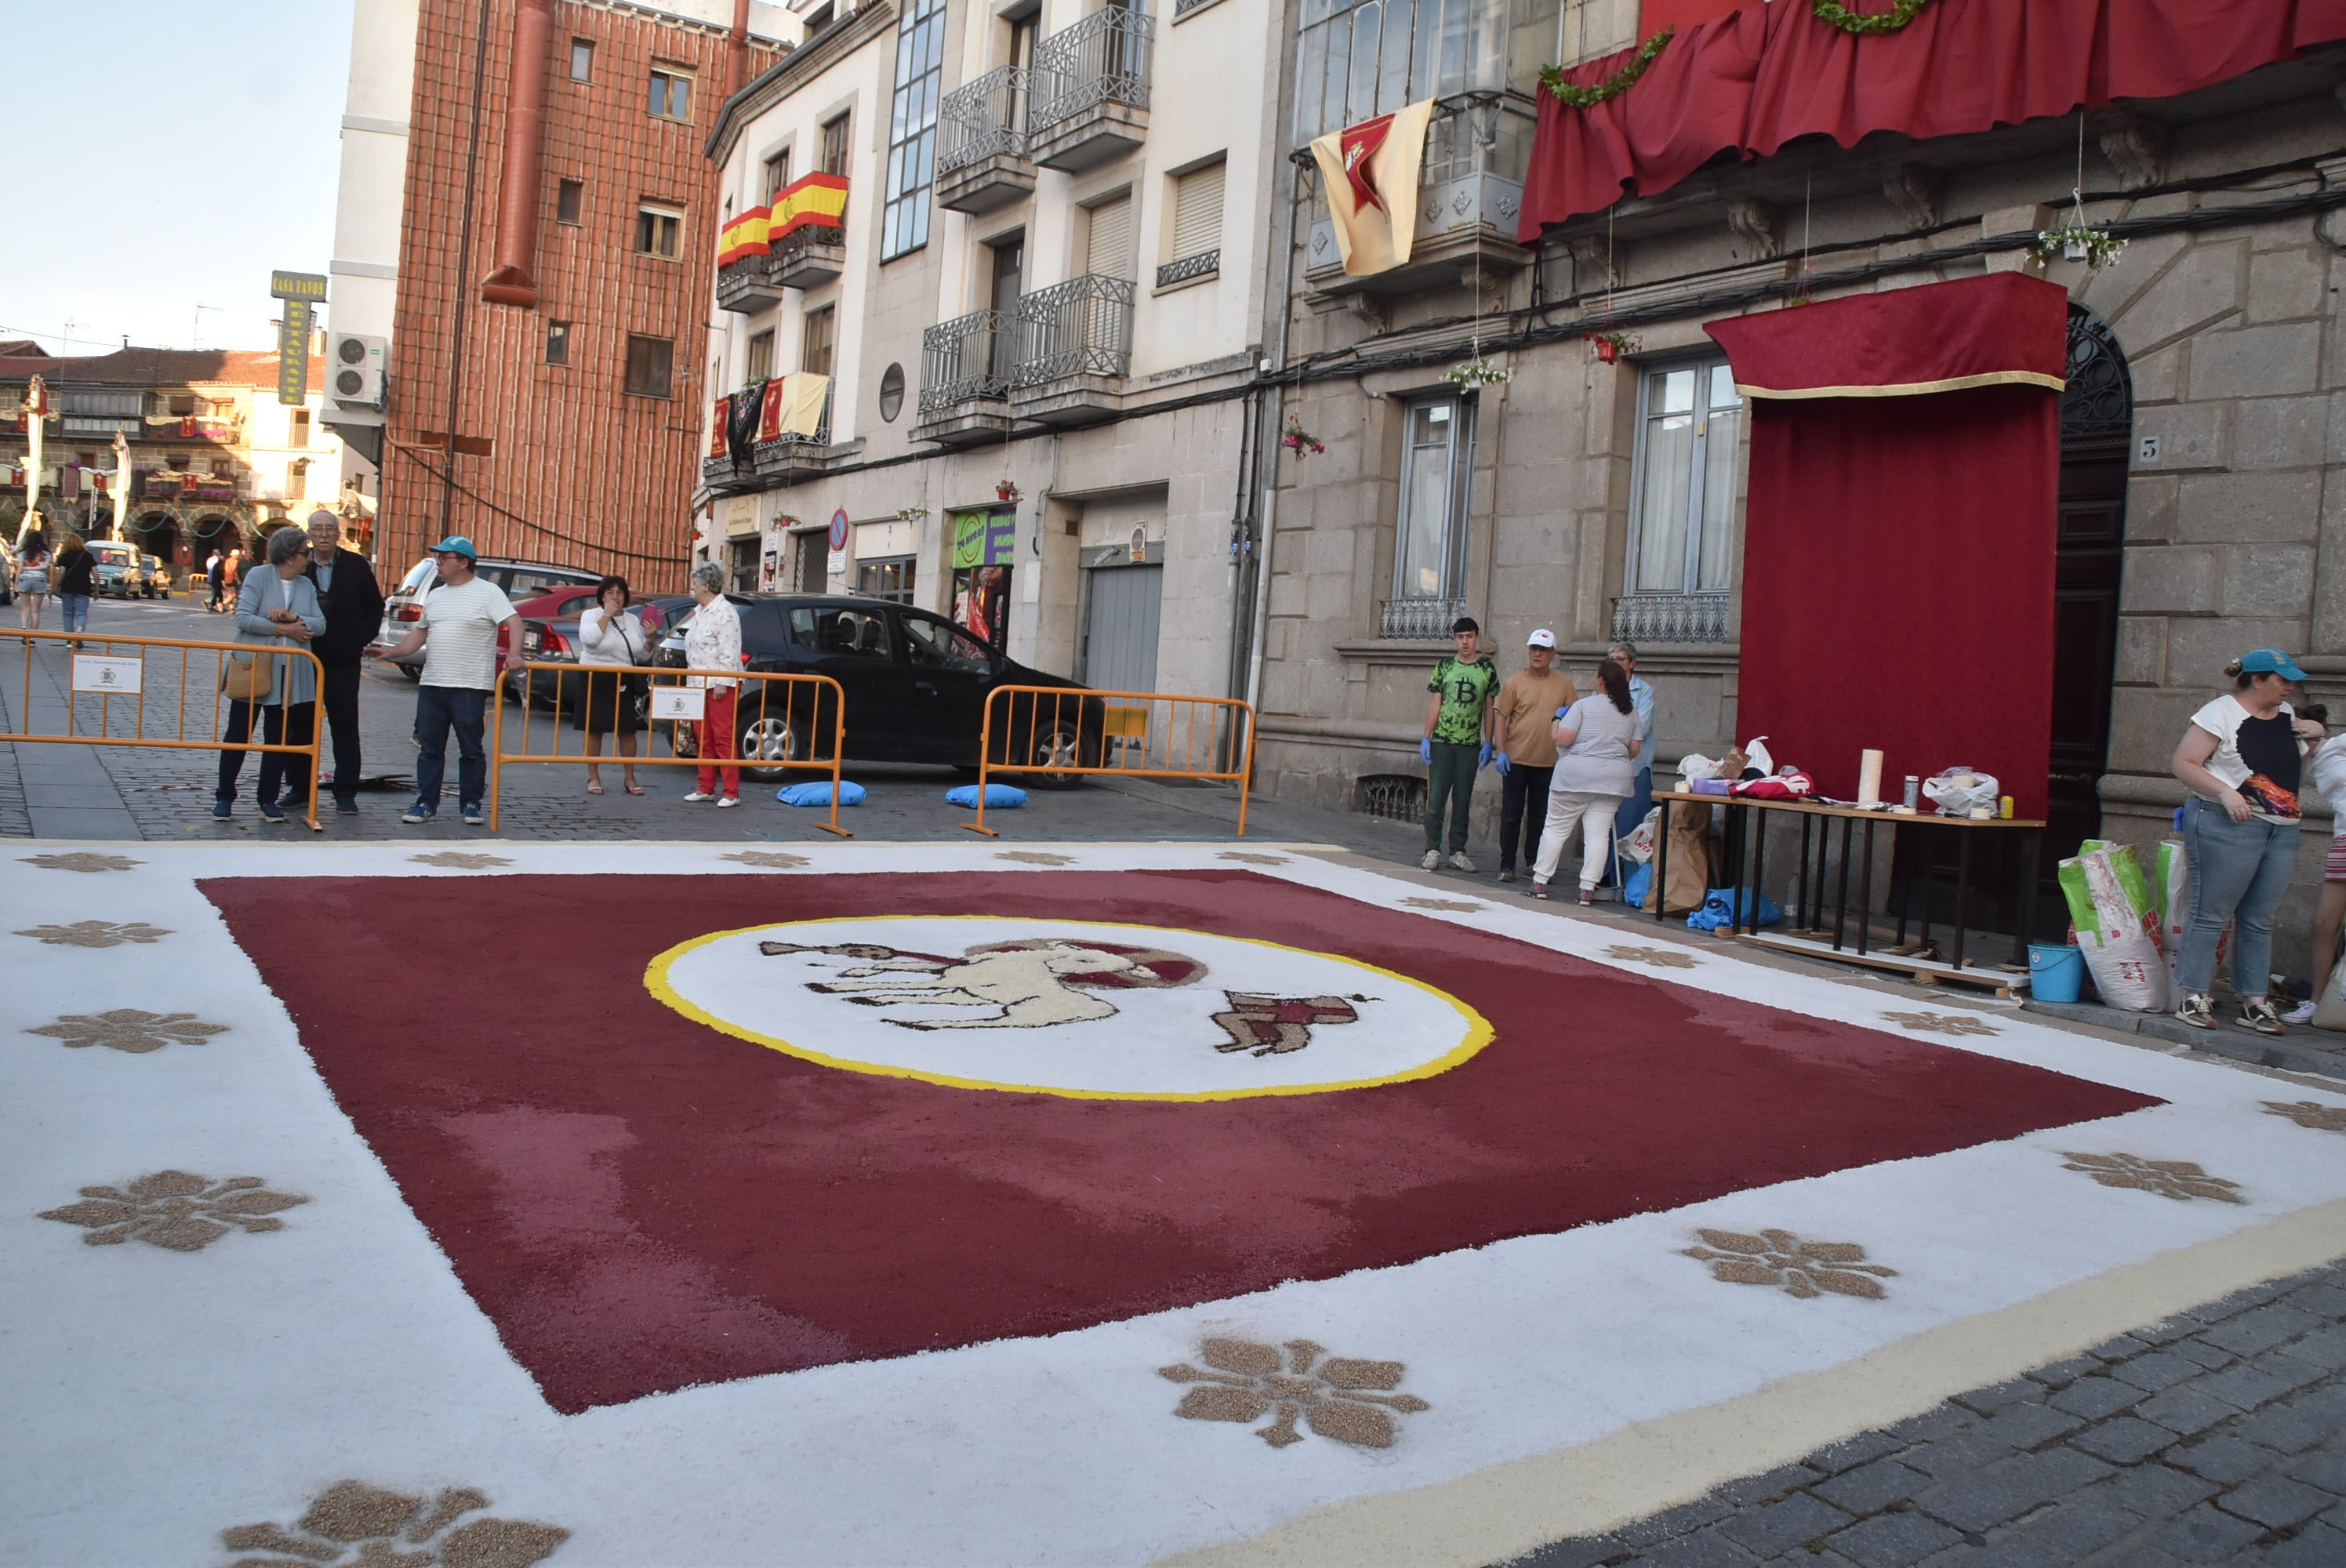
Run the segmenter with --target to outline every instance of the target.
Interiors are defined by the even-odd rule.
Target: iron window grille
[[[1422,777],[1408,775],[1377,775],[1360,778],[1356,789],[1356,810],[1371,818],[1413,824],[1422,823],[1423,817],[1425,781]]]
[[[1379,632],[1381,639],[1402,641],[1441,641],[1450,638],[1452,624],[1466,612],[1464,597],[1443,596],[1439,597],[1399,597],[1382,600]]]
[[[1724,644],[1729,638],[1729,595],[1724,592],[1706,593],[1626,595],[1613,599],[1611,635],[1617,640],[1637,643]]]
[[[1158,289],[1219,272],[1219,251],[1218,248],[1165,263],[1158,269],[1156,280]]]

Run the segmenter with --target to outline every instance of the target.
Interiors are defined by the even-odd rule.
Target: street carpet
[[[47,848],[0,862],[17,979],[0,1001],[0,1314],[12,1350],[0,1365],[0,1561],[48,1563],[796,1564],[1483,1562],[1698,1495],[1713,1483],[2091,1344],[2186,1303],[2346,1251],[2346,1103],[2278,1079],[2060,1032],[2002,1008],[1769,969],[1674,928],[1633,934],[1289,846],[556,846],[484,840],[474,850],[362,846]]]

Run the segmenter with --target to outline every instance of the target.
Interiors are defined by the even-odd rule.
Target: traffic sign
[[[835,511],[831,520],[828,535],[828,549],[833,554],[843,552],[846,548],[849,537],[849,515],[842,508]]]

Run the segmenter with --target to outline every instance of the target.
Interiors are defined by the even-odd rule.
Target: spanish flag
[[[773,197],[770,210],[769,239],[777,243],[792,231],[802,227],[842,227],[849,183],[844,176],[814,172],[803,177]]]
[[[769,254],[770,208],[761,206],[741,213],[723,225],[720,236],[719,265],[724,265],[748,257]]]
[[[1320,170],[1346,274],[1359,276],[1383,271],[1406,262],[1412,254],[1420,172],[1433,100],[1425,100],[1315,139],[1311,147]]]

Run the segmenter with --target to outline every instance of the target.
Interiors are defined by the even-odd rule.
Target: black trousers
[[[330,727],[332,763],[332,792],[337,802],[353,803],[362,778],[362,757],[359,724],[359,696],[362,667],[358,662],[324,665],[319,708],[322,721]],[[294,798],[307,799],[313,781],[301,778],[291,781]]]
[[[232,746],[249,741],[252,738],[254,715],[260,715],[262,743],[304,745],[312,738],[316,707],[311,702],[288,706],[257,705],[231,699],[222,740]],[[262,804],[275,803],[282,789],[300,789],[302,759],[287,753],[271,751],[261,754],[256,799]],[[233,800],[246,752],[233,749],[220,752],[216,799]]]
[[[1517,846],[1521,843],[1521,863],[1525,868],[1536,867],[1546,812],[1546,801],[1554,767],[1536,768],[1515,762],[1502,781],[1503,792],[1500,833],[1500,864],[1503,871],[1515,869],[1518,863]]]

